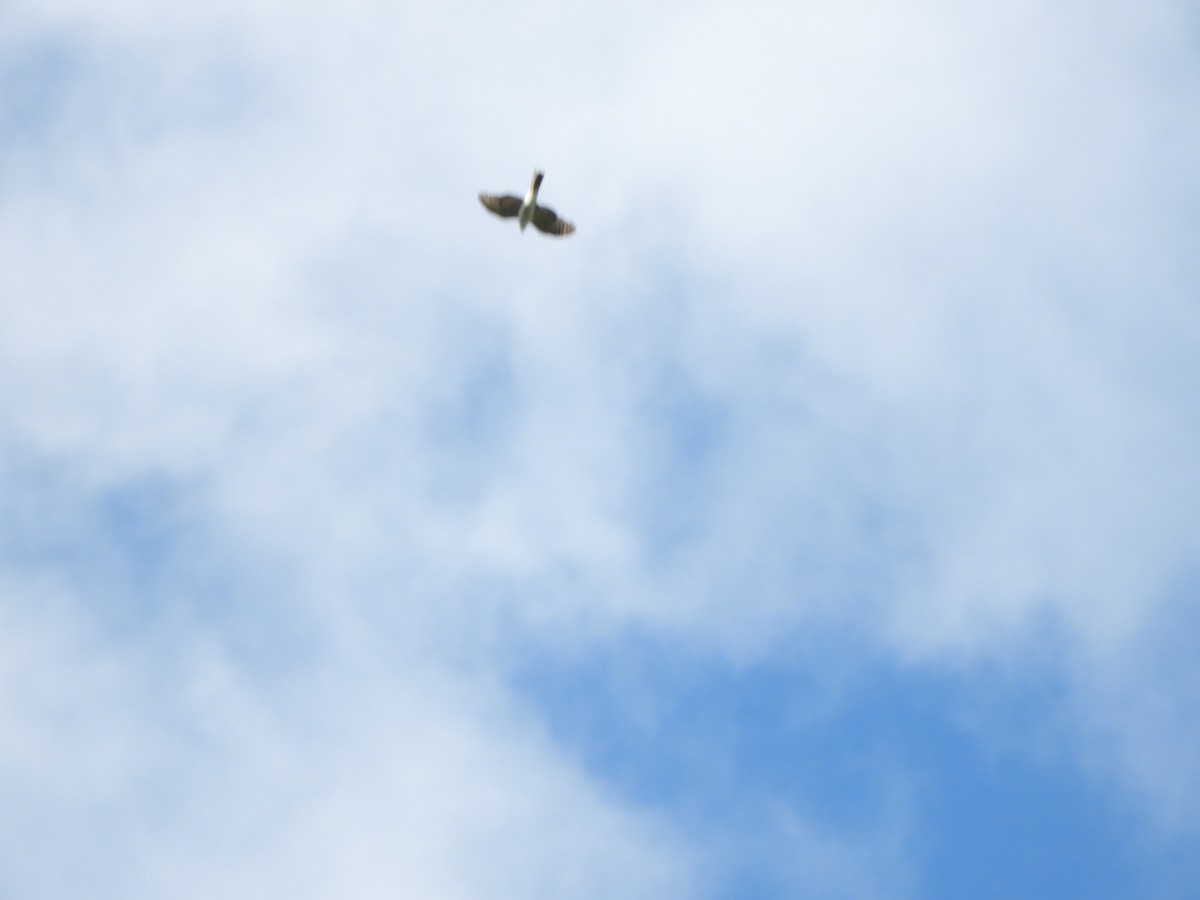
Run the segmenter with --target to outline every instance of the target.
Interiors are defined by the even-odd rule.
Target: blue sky
[[[1199,23],[1182,3],[1107,1],[1085,7],[1030,1],[984,10],[937,2],[489,4],[30,2],[0,5],[0,895],[12,897],[1194,897],[1200,874],[1200,337]],[[579,229],[559,242],[486,215],[476,193],[523,189],[534,166],[546,169],[543,199]]]

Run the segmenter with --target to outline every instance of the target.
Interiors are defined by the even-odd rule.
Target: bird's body
[[[535,171],[532,181],[523,201],[518,214],[519,227],[522,232],[532,219],[537,206],[537,197],[543,177],[543,173]]]
[[[517,217],[521,232],[531,223],[541,232],[557,236],[564,236],[572,233],[575,229],[572,224],[560,218],[550,209],[537,203],[538,194],[543,178],[543,173],[535,170],[529,189],[523,199],[512,195],[496,195],[481,193],[479,199],[483,206],[496,215],[506,218]]]

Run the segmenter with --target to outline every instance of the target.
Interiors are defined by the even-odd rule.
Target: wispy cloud
[[[1081,15],[1035,2],[964,13],[937,3],[662,8],[618,29],[613,9],[319,7],[60,3],[5,7],[0,80],[13,100],[0,115],[0,489],[7,510],[0,528],[0,829],[5,887],[68,897],[103,881],[114,896],[244,895],[643,896],[764,893],[920,894],[937,814],[913,757],[921,716],[889,726],[863,684],[937,682],[936,715],[986,756],[1062,762],[1099,795],[1138,811],[1137,860],[1196,838],[1196,667],[1178,639],[1195,623],[1200,493],[1195,239],[1196,55],[1176,7],[1112,2]],[[518,189],[534,165],[546,168],[545,198],[578,221],[579,234],[557,243],[503,229],[473,203],[476,190]],[[869,757],[878,829],[837,826],[850,801],[787,773],[846,751]],[[682,733],[698,746],[686,791],[641,791],[673,759]],[[611,683],[638,640],[687,662],[670,678],[650,669]],[[753,752],[713,736],[759,717],[772,762],[752,778]],[[746,704],[767,683],[828,711],[790,722],[796,706]],[[608,728],[626,735],[625,775],[598,749]],[[1037,693],[1020,735],[990,689],[1012,702]],[[731,785],[718,812],[695,804],[722,770]],[[847,737],[788,754],[835,721]],[[556,693],[529,683],[538,672],[576,686]]]

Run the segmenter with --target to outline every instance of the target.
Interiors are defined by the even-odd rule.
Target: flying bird
[[[480,192],[479,199],[483,206],[496,215],[506,218],[517,217],[522,233],[528,224],[532,223],[539,231],[556,236],[570,235],[575,229],[574,225],[558,217],[552,209],[537,203],[538,192],[543,178],[543,172],[535,171],[529,188],[523,200],[515,195],[496,195]]]

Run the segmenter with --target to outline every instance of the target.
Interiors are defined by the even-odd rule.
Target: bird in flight
[[[574,225],[558,217],[553,210],[536,202],[543,177],[542,171],[535,171],[529,188],[523,200],[515,195],[496,195],[480,192],[479,199],[483,206],[496,215],[506,218],[517,217],[522,233],[528,224],[532,223],[539,231],[556,236],[570,235],[575,229]]]

